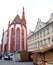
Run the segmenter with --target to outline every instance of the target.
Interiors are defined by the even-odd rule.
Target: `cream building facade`
[[[47,50],[51,48],[52,46],[53,48],[53,13],[52,13],[49,20],[45,23],[40,20],[42,19],[38,19],[36,27],[34,31],[29,31],[29,34],[27,40],[28,38],[28,51],[34,51],[39,52],[43,52]],[[46,49],[46,50],[45,50],[45,49]]]

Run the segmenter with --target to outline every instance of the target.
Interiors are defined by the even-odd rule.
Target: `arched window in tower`
[[[14,28],[12,28],[11,31],[11,48],[10,48],[12,53],[13,51],[14,53],[14,48],[15,44],[14,46],[15,41],[14,43],[15,37],[14,38],[15,35]]]
[[[17,28],[16,33],[16,51],[19,51],[20,49],[20,30],[21,29]]]

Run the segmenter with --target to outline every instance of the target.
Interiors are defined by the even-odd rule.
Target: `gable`
[[[35,30],[36,31],[42,28],[45,24],[46,23],[40,22],[38,20]]]
[[[14,20],[16,24],[20,24],[21,22],[21,20],[18,14],[14,19],[11,24],[14,24]]]

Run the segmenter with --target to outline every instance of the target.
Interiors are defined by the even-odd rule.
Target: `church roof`
[[[12,22],[11,25],[15,23],[14,22],[17,24],[20,24],[21,23],[21,19],[20,19],[19,15],[17,15]]]

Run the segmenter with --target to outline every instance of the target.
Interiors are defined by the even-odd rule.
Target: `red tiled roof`
[[[14,19],[11,24],[14,24],[15,21],[16,24],[20,24],[21,22],[21,20],[18,14]]]

